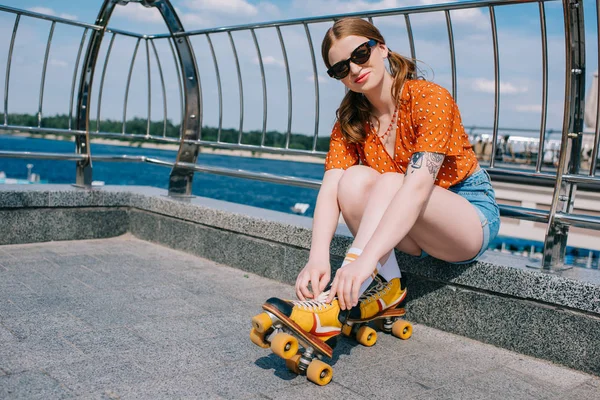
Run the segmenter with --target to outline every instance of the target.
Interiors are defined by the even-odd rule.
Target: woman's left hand
[[[366,258],[361,256],[354,261],[337,270],[335,277],[332,283],[328,297],[326,301],[328,303],[332,302],[336,295],[338,299],[341,310],[349,309],[357,305],[360,294],[359,291],[362,284],[375,270],[377,262],[371,262]]]

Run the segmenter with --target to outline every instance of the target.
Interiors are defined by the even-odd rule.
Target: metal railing
[[[173,196],[190,196],[194,172],[205,172],[314,188],[320,187],[320,181],[279,175],[205,166],[197,163],[200,147],[249,150],[257,152],[324,157],[326,153],[318,148],[321,129],[322,90],[319,83],[321,66],[315,48],[311,31],[320,23],[330,24],[337,19],[350,16],[365,18],[383,24],[388,20],[403,21],[411,57],[416,60],[419,52],[412,20],[418,15],[443,15],[447,29],[451,94],[458,99],[457,57],[453,15],[462,10],[480,10],[488,13],[493,53],[494,88],[493,127],[468,129],[473,141],[489,145],[480,158],[492,176],[531,178],[554,182],[555,189],[550,210],[538,210],[512,206],[501,206],[502,216],[546,223],[547,229],[542,267],[548,271],[563,266],[569,226],[600,230],[600,217],[572,214],[577,184],[600,189],[600,178],[596,174],[600,132],[600,127],[596,125],[587,173],[580,170],[582,144],[585,77],[585,41],[583,0],[491,0],[420,6],[233,26],[186,32],[169,0],[104,0],[95,24],[87,24],[0,5],[0,15],[14,15],[14,24],[7,53],[2,130],[71,135],[75,138],[75,151],[71,154],[39,153],[0,151],[0,157],[39,158],[73,160],[77,162],[76,185],[86,188],[92,187],[92,161],[145,162],[171,167],[169,194]],[[524,4],[536,5],[540,24],[541,61],[540,93],[541,111],[537,139],[514,136],[515,131],[499,128],[501,89],[501,60],[496,12],[503,7]],[[21,20],[26,18],[51,22],[43,62],[38,100],[37,127],[10,124],[10,88],[14,47]],[[83,30],[72,73],[68,128],[43,127],[44,90],[55,28],[64,25]],[[291,28],[301,30],[310,55],[304,61],[304,67],[311,72],[314,107],[314,128],[311,148],[304,150],[290,147],[295,109],[292,79],[289,46],[282,31]],[[564,115],[559,137],[548,138],[548,90],[549,76],[546,4],[562,4],[564,25],[565,57]],[[268,115],[267,71],[257,32],[274,31],[281,51],[285,76],[286,125],[284,145],[280,147],[266,144]],[[126,38],[135,40],[127,75],[123,101],[121,132],[108,132],[100,130],[104,90],[114,44]],[[248,90],[248,82],[243,79],[243,66],[235,35],[241,33],[250,34],[260,72],[260,90],[252,98],[252,106],[263,106],[259,144],[243,143],[248,134],[244,127],[247,105],[244,100]],[[147,157],[91,155],[90,143],[91,137],[115,138],[180,144],[177,158],[174,163]],[[136,3],[159,11],[169,32],[162,34],[140,34],[107,27],[115,7]],[[236,140],[223,140],[225,101],[223,70],[226,65],[220,62],[214,40],[226,37],[233,57],[237,83],[239,118]],[[217,134],[215,140],[202,137],[207,102],[203,101],[202,76],[192,41],[202,37],[208,45],[200,60],[213,65],[218,119]],[[127,116],[132,79],[145,79],[147,90],[147,121],[145,133],[128,133]],[[165,66],[168,60],[157,49],[158,44],[169,46],[168,58],[172,58],[180,107],[174,115],[181,120],[178,136],[167,134],[169,115]],[[506,146],[510,141],[501,139],[509,130],[512,143],[523,143],[527,167],[500,163],[497,156],[500,146]],[[151,132],[153,87],[152,62],[157,66],[163,113],[162,135]],[[145,52],[145,77],[133,72],[140,48]],[[552,162],[547,163],[544,157],[549,150]],[[94,86],[94,77],[100,73],[99,85]],[[100,56],[101,49],[106,49],[103,63]],[[600,24],[600,12],[597,12],[595,24]],[[600,9],[600,0],[596,1],[596,10]],[[95,128],[91,121],[95,110]],[[107,43],[104,35],[111,35]]]

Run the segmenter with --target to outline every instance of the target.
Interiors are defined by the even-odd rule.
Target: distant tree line
[[[174,138],[179,138],[180,125],[167,120],[166,129],[164,121],[151,121],[149,131],[151,136],[164,136]],[[90,131],[94,133],[98,127],[99,132],[114,133],[123,133],[123,121],[100,120],[99,125],[96,120],[90,120]],[[8,124],[14,126],[38,127],[38,115],[26,114],[16,114],[8,113]],[[69,129],[69,115],[56,115],[55,116],[43,117],[41,121],[41,128]],[[289,143],[289,149],[311,150],[313,145],[313,136],[291,133]],[[125,130],[126,134],[147,135],[147,119],[139,118],[133,118],[126,121]],[[265,146],[284,148],[287,134],[276,131],[266,131],[264,141]],[[253,145],[261,145],[262,131],[244,131],[242,138],[242,144]],[[238,143],[239,131],[235,129],[221,129],[220,142],[231,143]],[[203,126],[201,134],[203,140],[216,142],[218,135],[218,128]],[[329,146],[329,137],[318,137],[316,148],[319,151],[327,151]],[[71,122],[71,129],[75,129],[76,122],[74,116]],[[4,123],[4,114],[0,113],[0,123]],[[140,142],[144,139],[132,140],[124,138],[123,140]],[[43,133],[33,133],[40,136],[47,136]]]

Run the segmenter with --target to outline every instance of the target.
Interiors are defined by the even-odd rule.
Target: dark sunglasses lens
[[[350,61],[358,65],[362,65],[368,61],[371,55],[371,46],[368,44],[371,42],[366,42],[355,49],[352,53],[350,59],[345,62],[340,62],[331,67],[331,69],[327,72],[331,72],[332,77],[339,80],[344,78],[348,75],[349,71],[349,63]]]
[[[366,63],[369,59],[371,54],[371,48],[367,45],[369,44],[364,44],[359,47],[352,53],[351,58],[352,62],[356,63],[357,64],[362,64]]]
[[[349,68],[347,63],[340,63],[342,64],[338,64],[333,67],[332,66],[332,71],[336,79],[342,79],[347,76],[349,72]]]

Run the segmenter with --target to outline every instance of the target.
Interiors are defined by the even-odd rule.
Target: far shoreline
[[[279,154],[256,151],[252,150],[230,149],[222,149],[204,146],[200,146],[200,153],[239,157],[257,158],[318,164],[324,164],[325,158],[292,154]],[[114,146],[145,148],[178,151],[180,145],[176,144],[137,141],[133,142],[126,140],[110,139],[106,138],[90,137],[91,144],[98,144]],[[24,132],[4,131],[0,130],[0,135],[5,136],[36,138],[63,141],[72,141],[72,136],[51,134],[43,134]]]

